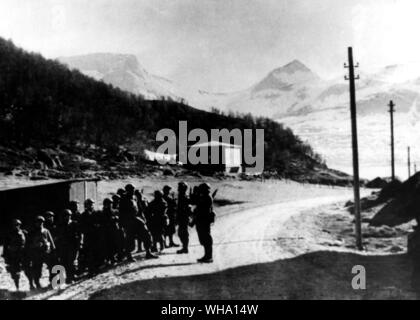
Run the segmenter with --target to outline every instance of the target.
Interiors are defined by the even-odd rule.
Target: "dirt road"
[[[297,244],[300,241],[305,240],[304,235],[297,232],[291,237],[286,234],[283,227],[285,222],[292,216],[319,206],[348,199],[348,195],[341,196],[314,198],[310,199],[281,203],[248,210],[244,212],[239,212],[222,217],[214,227],[214,238],[216,239],[215,252],[215,266],[217,270],[221,270],[238,266],[258,263],[262,263],[274,261],[280,258],[285,258],[291,256],[288,248],[284,248],[278,245],[278,241],[282,239],[295,240]]]
[[[291,217],[306,210],[319,206],[348,199],[351,195],[350,189],[338,195],[330,197],[319,197],[297,201],[286,202],[255,208],[225,213],[218,217],[213,227],[214,247],[214,264],[196,264],[196,259],[202,256],[202,249],[198,242],[195,230],[191,230],[191,249],[189,255],[179,255],[175,253],[176,249],[168,249],[156,260],[143,260],[139,254],[137,262],[116,267],[101,274],[94,278],[80,282],[61,291],[50,291],[30,297],[36,299],[89,299],[93,294],[93,298],[120,299],[175,298],[183,297],[182,292],[194,296],[194,292],[207,292],[206,296],[214,298],[227,295],[232,296],[234,292],[221,294],[220,290],[230,290],[226,287],[218,288],[205,281],[183,290],[178,285],[171,288],[166,286],[165,290],[143,289],[142,282],[153,279],[184,277],[207,274],[214,274],[229,269],[257,264],[267,263],[280,259],[290,258],[297,254],[296,248],[282,247],[279,243],[283,236],[291,233],[284,229],[284,223]],[[305,235],[295,230],[292,237],[286,236],[289,242],[298,245],[300,241],[305,241]]]

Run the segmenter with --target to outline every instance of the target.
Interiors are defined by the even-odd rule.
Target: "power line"
[[[353,178],[354,198],[355,220],[356,246],[359,250],[363,250],[361,224],[360,201],[360,192],[359,169],[358,144],[357,133],[357,124],[356,103],[355,80],[359,80],[359,76],[355,77],[354,74],[354,68],[358,68],[358,64],[354,65],[353,60],[353,54],[352,47],[348,47],[348,67],[345,63],[344,67],[349,69],[349,75],[344,78],[349,81],[350,95],[350,105],[351,121],[352,139],[353,161]]]
[[[395,108],[395,105],[392,100],[389,103],[390,122],[391,132],[391,177],[393,182],[395,179],[395,165],[394,146],[394,119],[393,115],[395,111],[394,106]]]

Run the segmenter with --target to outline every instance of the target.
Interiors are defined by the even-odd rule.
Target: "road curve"
[[[226,214],[217,218],[212,230],[214,241],[214,264],[199,264],[195,261],[203,254],[203,248],[199,245],[195,230],[190,230],[191,238],[191,246],[189,255],[177,255],[174,248],[168,249],[156,260],[142,260],[141,255],[137,256],[138,261],[134,263],[121,265],[111,269],[91,279],[85,280],[59,291],[49,291],[29,297],[33,299],[87,299],[93,294],[99,291],[143,280],[214,273],[231,268],[253,264],[270,262],[291,256],[287,248],[279,248],[276,241],[282,237],[282,225],[292,216],[316,207],[349,199],[351,195],[350,190],[345,190],[341,196],[321,197],[262,206]],[[300,241],[300,237],[296,237],[296,241]]]
[[[314,198],[310,199],[274,204],[248,210],[225,216],[218,220],[214,226],[215,252],[215,264],[219,270],[245,265],[259,263],[271,262],[289,255],[287,249],[277,248],[279,250],[273,250],[277,243],[278,239],[282,237],[282,225],[292,216],[319,206],[342,201],[349,199],[349,194],[341,196]],[[292,240],[298,241],[303,240],[300,236],[295,236]]]

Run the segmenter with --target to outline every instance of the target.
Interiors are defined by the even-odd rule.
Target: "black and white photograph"
[[[197,318],[232,315],[247,318],[261,314],[266,300],[420,300],[420,71],[420,1],[409,0],[0,0],[0,300],[146,300],[161,304],[154,312],[156,318]]]

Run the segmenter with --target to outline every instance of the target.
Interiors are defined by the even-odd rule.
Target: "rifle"
[[[212,197],[214,201],[215,196],[217,195],[218,189],[217,189],[213,192]]]

